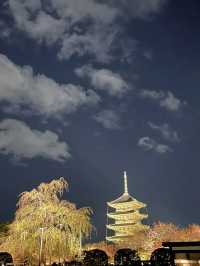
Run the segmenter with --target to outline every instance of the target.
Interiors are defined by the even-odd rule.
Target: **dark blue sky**
[[[147,204],[150,224],[157,221],[172,222],[182,226],[193,223],[199,223],[200,217],[198,211],[199,201],[200,115],[200,62],[200,4],[198,0],[183,1],[157,0],[123,0],[117,1],[73,0],[42,1],[38,0],[1,0],[0,13],[0,160],[1,170],[0,203],[0,220],[4,221],[13,219],[17,197],[22,191],[29,190],[43,182],[47,182],[57,177],[64,176],[69,182],[70,188],[65,197],[80,206],[91,206],[94,211],[93,222],[97,229],[97,239],[104,239],[106,218],[106,202],[119,196],[123,189],[123,170],[127,171],[130,194]]]

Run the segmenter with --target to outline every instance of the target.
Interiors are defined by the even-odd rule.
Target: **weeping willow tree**
[[[8,235],[9,227],[9,223],[7,222],[0,222],[0,245],[5,241]]]
[[[42,183],[35,189],[29,192],[24,192],[20,194],[14,219],[9,228],[9,233],[7,239],[2,245],[1,249],[8,250],[17,257],[24,258],[37,259],[44,262],[48,260],[51,264],[52,259],[63,259],[67,257],[72,257],[78,253],[80,249],[80,239],[87,238],[90,236],[92,229],[90,218],[92,212],[90,208],[83,208],[77,209],[75,204],[62,199],[63,192],[68,189],[68,184],[64,178],[60,178],[49,183]]]

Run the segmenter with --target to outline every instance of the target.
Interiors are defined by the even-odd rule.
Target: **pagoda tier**
[[[108,237],[106,233],[106,240],[115,243],[124,242],[128,242],[129,239],[134,236],[135,232],[147,230],[148,226],[141,223],[142,220],[148,218],[148,214],[140,213],[140,209],[145,208],[146,204],[138,201],[129,195],[128,191],[127,180],[126,172],[124,172],[124,193],[120,197],[115,200],[107,202],[108,211],[110,207],[112,210],[107,212],[107,217],[113,221],[106,225],[106,229],[111,231],[113,235],[109,236]]]
[[[116,244],[119,244],[121,241],[121,243],[125,243],[125,242],[129,241],[129,238],[130,240],[132,236],[126,236],[128,235],[123,236],[119,236],[116,235],[112,236],[106,237],[106,240],[110,242],[112,242]]]
[[[113,230],[115,233],[115,235],[124,235],[122,236],[129,234],[127,235],[131,235],[136,231],[141,230],[146,228],[146,225],[135,223],[125,223],[123,224],[111,224],[107,225],[107,228]]]
[[[108,217],[115,220],[116,222],[119,221],[123,221],[132,220],[134,219],[136,221],[141,221],[143,219],[148,218],[148,215],[146,214],[140,213],[138,210],[134,211],[135,210],[129,210],[131,211],[127,211],[125,212],[121,211],[111,212],[107,214]]]

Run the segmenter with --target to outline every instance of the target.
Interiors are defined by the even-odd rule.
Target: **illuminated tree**
[[[166,223],[158,222],[151,226],[146,235],[145,239],[143,243],[143,247],[142,248],[146,254],[150,255],[152,251],[153,251],[158,248],[162,247],[162,243],[164,242],[173,241],[200,241],[200,226],[198,225],[192,224],[194,225],[189,225],[185,228],[181,228],[172,223]]]
[[[80,238],[87,238],[90,234],[92,227],[90,220],[91,210],[90,208],[83,208],[77,209],[75,204],[69,202],[61,199],[64,191],[69,187],[64,177],[59,179],[51,181],[50,183],[42,183],[35,189],[29,192],[24,192],[20,195],[14,221],[10,226],[8,239],[2,246],[16,255],[16,256],[38,258],[42,261],[58,258],[63,258],[67,256],[72,256],[78,253],[80,245]]]
[[[9,227],[9,223],[7,222],[0,222],[0,245],[4,242],[8,235]]]
[[[166,224],[166,223],[159,222],[157,223],[156,223],[152,226],[151,227],[146,236],[146,240],[144,244],[145,246],[144,248],[149,254],[156,249],[161,247],[162,246],[162,242],[171,241],[178,241],[178,236],[180,233],[180,229],[175,225],[171,223]]]
[[[198,225],[189,225],[188,227],[182,228],[179,227],[172,223],[166,223],[158,222],[154,224],[149,228],[149,229],[144,232],[138,232],[130,239],[129,246],[130,248],[138,250],[140,257],[145,258],[143,259],[148,259],[153,251],[158,248],[162,247],[162,243],[164,242],[171,241],[199,241],[200,239],[200,226]]]

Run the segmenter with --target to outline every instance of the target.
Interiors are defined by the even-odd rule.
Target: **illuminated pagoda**
[[[115,200],[107,202],[107,215],[106,236],[106,240],[112,242],[116,244],[123,243],[128,243],[129,238],[133,237],[135,232],[142,231],[149,227],[146,225],[142,224],[142,220],[147,218],[149,216],[140,212],[140,209],[145,208],[147,205],[135,199],[128,193],[128,189],[127,178],[126,172],[124,172],[124,193],[120,197]],[[110,231],[110,235],[108,237],[108,231]]]

